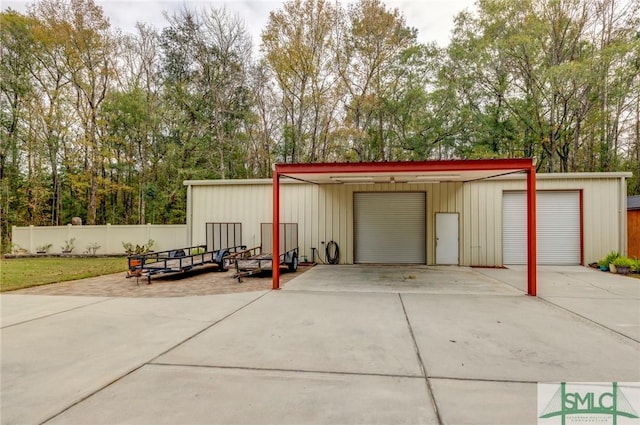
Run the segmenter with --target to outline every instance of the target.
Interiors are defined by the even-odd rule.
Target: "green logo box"
[[[622,425],[640,425],[640,382],[561,382],[557,383],[539,383],[537,387],[537,425],[578,425],[582,424],[597,425],[603,424]]]

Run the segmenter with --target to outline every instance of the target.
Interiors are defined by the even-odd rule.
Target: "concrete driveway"
[[[143,299],[2,294],[2,317],[2,424],[87,424],[92,423],[181,424],[361,423],[536,424],[536,383],[554,381],[640,382],[640,281],[581,268],[540,268],[539,298],[524,296],[524,269],[475,269],[451,267],[402,267],[318,266],[288,283],[284,290],[192,297]]]

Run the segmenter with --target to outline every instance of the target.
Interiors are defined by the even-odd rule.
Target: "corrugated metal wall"
[[[502,265],[502,191],[526,190],[526,181],[518,179],[497,179],[466,183],[463,190],[464,206],[462,219],[461,265]],[[583,190],[583,228],[584,258],[585,264],[596,261],[610,251],[620,249],[620,179],[610,178],[543,179],[539,178],[537,182],[537,190]]]
[[[370,192],[423,191],[427,193],[427,263],[433,263],[435,246],[434,233],[434,217],[436,212],[462,212],[462,183],[419,184],[333,185],[287,184],[282,183],[281,188],[281,222],[299,223],[300,254],[311,258],[311,248],[316,247],[321,253],[321,258],[325,258],[324,249],[326,243],[332,240],[339,244],[340,252],[340,263],[353,264],[353,192]],[[250,247],[260,246],[260,222],[271,222],[272,210],[272,187],[266,180],[264,184],[221,185],[206,186],[198,185],[192,187],[192,244],[205,243],[206,233],[205,222],[241,222],[243,226],[243,243]]]
[[[434,264],[435,258],[434,219],[437,212],[460,212],[460,265],[502,265],[502,192],[512,190],[526,190],[526,182],[523,176],[519,179],[486,180],[466,183],[346,185],[317,185],[297,183],[281,183],[281,222],[299,223],[300,254],[311,258],[311,247],[319,248],[324,259],[324,246],[320,242],[336,241],[340,248],[340,263],[353,264],[353,192],[365,192],[426,191],[427,264]],[[222,185],[193,185],[192,190],[192,240],[194,244],[205,243],[205,222],[241,222],[243,226],[243,243],[251,247],[260,245],[260,222],[271,222],[272,208],[272,188],[269,180],[254,184]],[[620,178],[609,178],[537,179],[537,190],[583,190],[584,257],[585,263],[596,261],[609,251],[620,249]]]
[[[206,222],[242,222],[243,243],[249,247],[255,247],[261,245],[261,223],[268,223],[272,221],[272,186],[268,184],[235,185],[193,186],[192,191],[191,207],[192,215],[192,244],[206,243]],[[315,234],[317,240],[317,226],[311,225],[318,222],[318,187],[314,185],[300,184],[282,184],[281,189],[281,222],[298,223],[299,241],[301,247],[309,247],[309,254],[312,241]]]

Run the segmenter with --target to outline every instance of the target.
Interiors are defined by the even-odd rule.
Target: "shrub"
[[[50,242],[49,244],[47,244],[39,246],[36,248],[37,252],[44,252],[44,253],[48,252],[52,245]]]
[[[86,253],[93,255],[95,255],[97,250],[102,246],[95,242],[93,243],[92,243],[87,246],[87,250]]]
[[[632,259],[625,256],[620,256],[613,260],[613,264],[617,267],[627,267],[631,268],[635,263]]]
[[[135,255],[144,254],[150,252],[155,243],[154,239],[149,239],[147,244],[141,245],[137,245],[134,247],[132,243],[128,242],[121,242],[124,248],[127,255]]]
[[[602,260],[604,263],[604,265],[608,265],[614,262],[614,260],[620,256],[620,254],[616,251],[612,251]]]
[[[72,238],[70,239],[65,241],[65,245],[62,247],[61,248],[63,252],[72,252],[75,247],[75,244],[76,238]]]

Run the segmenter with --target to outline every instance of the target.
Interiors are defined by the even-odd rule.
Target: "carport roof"
[[[525,171],[527,175],[527,266],[528,295],[536,296],[536,200],[535,165],[532,158],[514,159],[452,160],[408,162],[346,163],[278,164],[274,165],[273,182],[273,239],[272,258],[280,258],[279,226],[280,222],[280,178],[285,177],[315,183],[361,184],[370,182],[375,184],[377,178],[384,182],[398,181],[412,182],[461,181],[466,181]],[[274,267],[272,272],[273,282],[273,289],[279,289],[279,267]]]
[[[298,164],[278,164],[274,167],[280,176],[317,184],[364,184],[387,183],[407,183],[412,184],[450,182],[461,182],[477,180],[513,173],[525,172],[531,169],[533,163],[530,158],[522,159],[459,160],[420,161],[410,162],[385,162]]]

